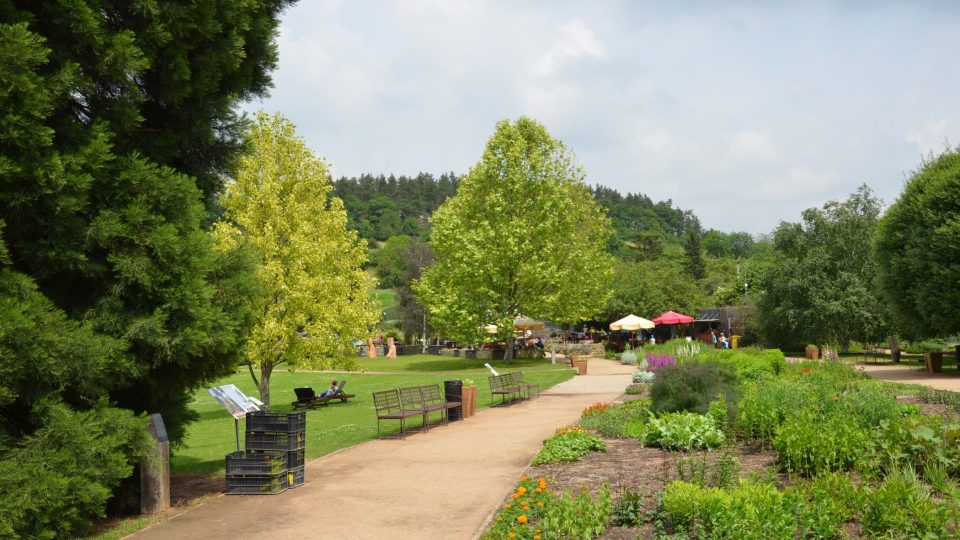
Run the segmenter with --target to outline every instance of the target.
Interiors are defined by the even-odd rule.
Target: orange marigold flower
[[[513,495],[512,493],[512,498],[515,499],[519,498],[520,496],[520,494],[518,493],[514,493]]]
[[[501,517],[497,517],[497,521],[500,522],[504,521],[503,520],[503,518]]]
[[[522,486],[520,486],[517,491],[522,495],[522,494],[526,493],[527,489],[526,487]]]
[[[523,475],[520,477],[520,481],[523,481],[528,480],[528,477],[524,475]]]
[[[521,515],[517,518],[517,522],[521,523],[525,523],[529,520],[528,519],[526,515]]]
[[[538,501],[537,503],[537,507],[539,508],[543,508],[543,503],[542,501]]]
[[[832,399],[833,401],[837,401],[841,398],[838,396],[833,396]]]
[[[516,538],[516,534],[511,532],[510,534],[509,532],[509,538]]]
[[[534,538],[534,540],[541,540],[541,535],[535,535]]]
[[[534,490],[538,493],[541,493],[543,490],[543,488],[539,487]]]

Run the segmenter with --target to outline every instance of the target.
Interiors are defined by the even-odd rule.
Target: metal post
[[[239,419],[235,417],[235,429],[236,437],[237,451],[241,451],[240,444],[239,423]]]

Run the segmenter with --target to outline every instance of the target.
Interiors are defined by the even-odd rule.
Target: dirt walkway
[[[857,364],[857,367],[862,369],[874,378],[886,381],[925,385],[936,389],[960,392],[960,374],[955,368],[947,367],[943,373],[928,373],[916,364],[906,363],[904,364]]]
[[[577,376],[544,392],[540,398],[508,407],[497,407],[479,411],[474,417],[399,440],[376,440],[331,454],[306,464],[305,485],[275,496],[221,496],[132,537],[139,539],[200,539],[204,540],[258,538],[284,539],[323,538],[375,539],[475,539],[540,447],[558,426],[575,423],[584,407],[598,401],[609,401],[622,394],[635,368],[607,360],[591,358],[588,375]]]

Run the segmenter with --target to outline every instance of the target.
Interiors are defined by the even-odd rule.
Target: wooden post
[[[152,414],[146,430],[155,443],[141,465],[141,514],[153,514],[161,512],[170,507],[170,477],[169,442],[161,414]]]

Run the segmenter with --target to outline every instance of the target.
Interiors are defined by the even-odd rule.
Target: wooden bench
[[[538,383],[525,382],[522,372],[513,372],[505,374],[505,376],[510,376],[512,384],[520,387],[522,391],[526,393],[526,398],[531,398],[531,390],[534,390],[537,397],[539,397],[540,390]]]
[[[373,396],[377,419],[377,438],[380,438],[380,424],[381,420],[390,420],[395,419],[400,421],[401,427],[400,435],[404,438],[406,434],[405,423],[406,418],[422,415],[422,410],[405,409],[400,398],[400,393],[398,389],[393,389],[377,392],[373,392]]]
[[[522,390],[520,386],[513,383],[513,378],[506,375],[494,375],[488,376],[491,392],[491,406],[495,395],[501,395],[501,404],[505,404],[512,405],[514,394],[518,399],[522,399]]]

